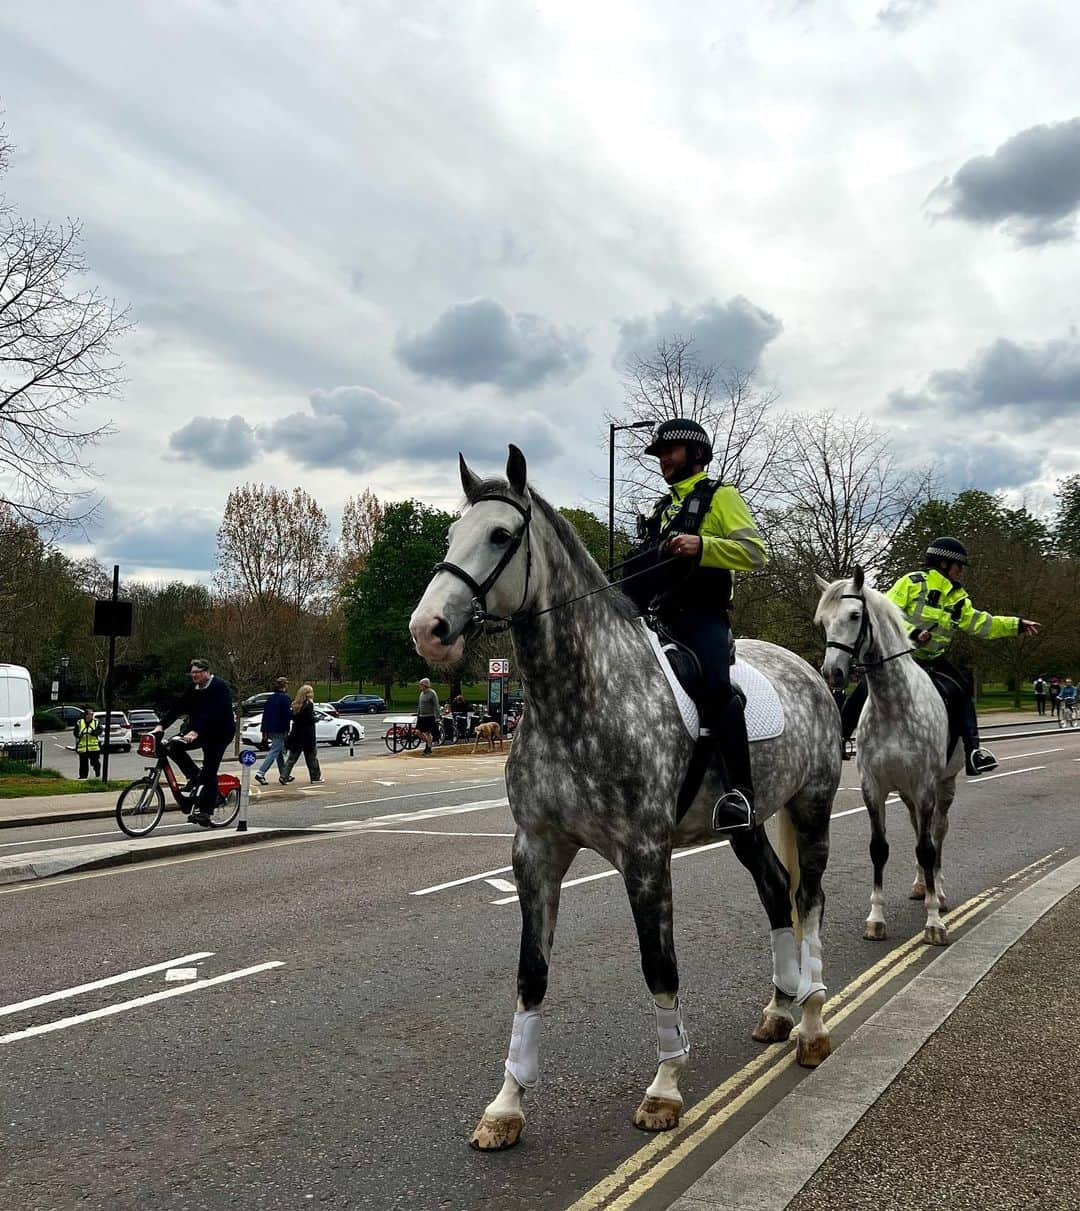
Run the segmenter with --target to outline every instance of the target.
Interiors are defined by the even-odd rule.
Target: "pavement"
[[[764,1117],[671,1206],[671,1211],[811,1211],[824,1206],[854,1211],[1007,1208],[1080,1208],[1080,1054],[1075,1035],[1075,1006],[1080,994],[1076,941],[1080,927],[1080,859],[1076,857],[1024,890],[955,942],[860,1027],[837,1052]]]

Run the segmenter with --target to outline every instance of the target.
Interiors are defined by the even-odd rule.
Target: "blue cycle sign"
[[[254,765],[257,759],[257,754],[255,750],[251,749],[244,749],[240,755],[240,761],[243,765],[248,766]]]

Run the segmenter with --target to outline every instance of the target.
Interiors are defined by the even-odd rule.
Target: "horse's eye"
[[[860,619],[860,615],[857,611],[850,614],[850,621],[857,621]]]
[[[494,545],[501,546],[506,546],[512,540],[512,534],[506,529],[499,527],[492,531],[491,540]]]

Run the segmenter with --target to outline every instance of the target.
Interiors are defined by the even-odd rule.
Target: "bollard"
[[[240,796],[240,811],[236,831],[243,832],[248,831],[247,816],[247,810],[249,797],[251,770],[257,759],[257,753],[252,749],[244,749],[239,756],[242,766]]]

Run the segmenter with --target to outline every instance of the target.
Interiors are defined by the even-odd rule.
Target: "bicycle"
[[[390,726],[384,735],[384,742],[388,750],[392,753],[418,748],[423,742],[423,737],[412,723],[405,724],[395,723]]]
[[[120,793],[115,810],[117,823],[124,833],[132,837],[148,836],[161,820],[165,807],[165,797],[161,782],[163,777],[176,803],[187,817],[195,810],[199,789],[199,782],[189,787],[180,786],[164,744],[158,744],[156,736],[149,734],[140,739],[138,749],[139,755],[156,758],[156,764],[146,767],[146,776],[131,783]],[[225,828],[236,819],[240,808],[240,780],[231,774],[219,774],[217,804],[211,818],[211,828]]]
[[[1060,701],[1060,706],[1058,718],[1059,729],[1072,728],[1076,727],[1075,714],[1075,706],[1072,700]]]

